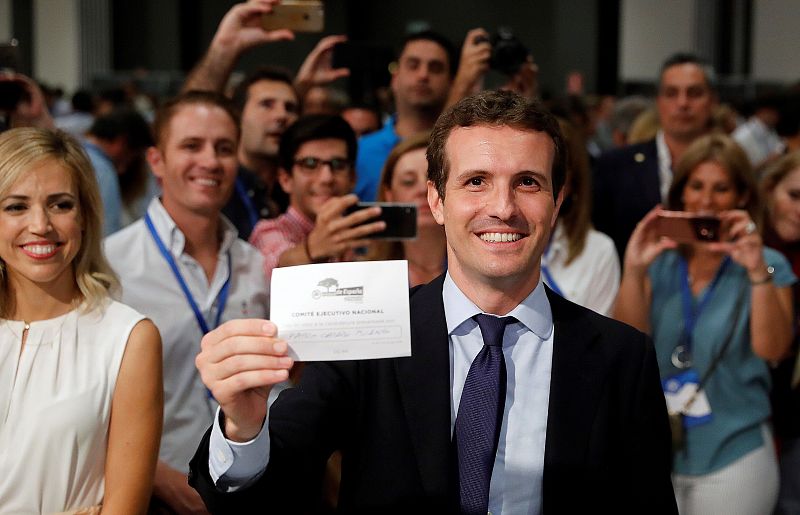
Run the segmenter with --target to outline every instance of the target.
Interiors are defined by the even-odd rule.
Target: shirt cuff
[[[241,443],[229,440],[224,436],[220,422],[222,414],[218,407],[212,428],[209,445],[209,473],[217,488],[224,492],[232,492],[249,485],[257,480],[266,470],[270,452],[270,444],[268,426],[268,415],[258,435],[250,441]]]

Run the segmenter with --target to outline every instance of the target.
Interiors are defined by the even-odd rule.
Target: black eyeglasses
[[[305,172],[312,173],[316,173],[321,169],[323,165],[328,165],[332,173],[337,174],[345,173],[350,171],[352,167],[352,163],[350,160],[341,158],[333,158],[329,160],[325,160],[315,157],[304,157],[294,161],[295,165]]]

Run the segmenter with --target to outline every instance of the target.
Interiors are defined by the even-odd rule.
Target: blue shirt
[[[713,419],[709,422],[686,430],[686,450],[675,455],[674,471],[681,474],[700,475],[718,470],[764,444],[760,426],[770,417],[770,378],[767,364],[753,353],[750,336],[750,302],[751,288],[746,269],[732,261],[722,275],[696,322],[692,335],[692,350],[693,366],[699,377],[703,376],[722,345],[735,319],[737,323],[732,332],[732,339],[721,360],[704,387],[711,409]],[[661,254],[649,268],[649,275],[652,285],[652,299],[651,312],[652,332],[661,378],[665,379],[680,372],[671,362],[671,355],[681,340],[684,325],[681,294],[683,278],[679,271],[680,253],[670,249]],[[766,247],[763,252],[766,263],[774,268],[774,284],[778,287],[788,286],[797,281],[786,259],[778,252]],[[735,313],[738,296],[745,294],[739,313]],[[698,296],[706,295],[704,289]]]
[[[358,142],[358,150],[356,160],[356,183],[354,191],[362,202],[376,201],[382,171],[385,163],[392,150],[402,139],[395,132],[396,113],[387,120],[380,130],[362,136]]]
[[[501,429],[489,493],[489,510],[495,515],[524,513],[534,515],[541,513],[543,468],[552,364],[554,329],[551,309],[541,280],[536,288],[511,312],[499,314],[513,316],[520,322],[508,325],[503,338],[503,352],[507,367],[507,390]],[[482,312],[455,284],[448,273],[444,282],[442,294],[450,347],[451,433],[453,429],[463,388],[470,365],[483,346],[479,325],[471,317]],[[219,487],[232,491],[256,480],[266,467],[269,455],[269,434],[266,421],[257,438],[247,443],[230,442],[223,436],[217,415],[211,434],[209,458],[210,475]]]
[[[107,236],[121,229],[122,225],[122,202],[117,172],[110,158],[99,146],[84,140],[83,147],[93,167],[98,184],[103,205],[103,235]]]

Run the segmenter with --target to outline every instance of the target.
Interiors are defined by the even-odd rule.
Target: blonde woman
[[[0,133],[0,403],[0,513],[144,513],[149,499],[158,448],[162,413],[161,361],[160,338],[154,325],[133,310],[110,299],[109,292],[117,283],[101,252],[101,204],[93,170],[78,144],[64,133],[28,128]]]
[[[427,200],[427,160],[425,154],[429,139],[429,131],[411,137],[401,142],[392,150],[385,164],[378,190],[378,201],[414,203],[418,206],[417,231],[417,239],[400,242],[373,242],[368,258],[373,260],[404,259],[408,261],[410,287],[427,283],[443,273],[446,267],[446,242],[444,230],[434,219]]]

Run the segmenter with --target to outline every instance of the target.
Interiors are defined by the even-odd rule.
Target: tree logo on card
[[[363,300],[364,288],[363,286],[348,287],[339,287],[339,281],[334,278],[325,278],[318,283],[317,286],[325,290],[315,289],[312,292],[312,298],[316,300],[325,297],[345,297],[344,300],[361,302]]]

